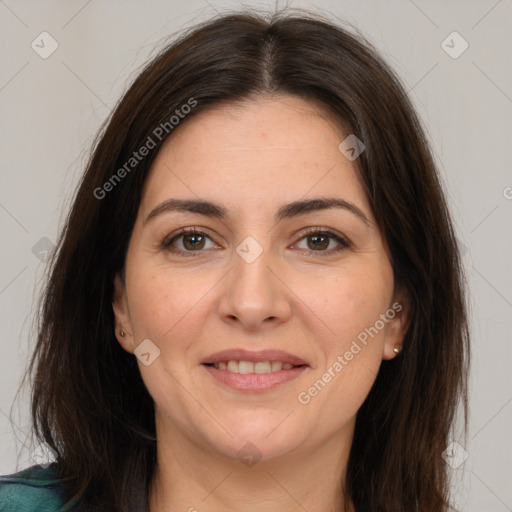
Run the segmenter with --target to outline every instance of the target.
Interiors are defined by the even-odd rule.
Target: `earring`
[[[401,345],[397,344],[396,344],[393,349],[393,351],[396,353],[394,354],[399,354],[401,350]]]
[[[125,337],[125,332],[124,331],[120,331],[120,335],[121,337]]]

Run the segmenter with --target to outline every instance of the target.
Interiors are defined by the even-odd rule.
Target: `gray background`
[[[511,463],[512,388],[511,383],[511,211],[512,205],[511,146],[511,0],[451,1],[346,1],[289,2],[289,6],[307,8],[347,21],[361,29],[402,77],[426,126],[447,191],[464,258],[470,290],[470,310],[473,341],[473,367],[471,377],[470,428],[467,444],[455,433],[462,446],[455,451],[455,459],[467,451],[468,459],[454,470],[453,492],[456,502],[465,512],[512,512]],[[55,240],[72,193],[85,164],[92,139],[113,106],[142,65],[175,32],[227,8],[252,7],[274,9],[274,3],[256,2],[186,1],[29,1],[0,0],[1,68],[0,76],[1,128],[1,178],[0,201],[1,250],[0,301],[1,329],[0,386],[0,474],[11,473],[39,459],[27,436],[27,391],[20,395],[13,409],[13,400],[34,341],[33,323],[37,294],[43,276],[45,251]],[[32,40],[42,48],[40,33],[46,31],[59,43],[56,51],[44,60],[31,46]],[[470,46],[456,59],[446,54],[446,44],[458,53],[462,41],[446,37],[456,30]],[[50,48],[49,38],[44,41],[45,52]]]

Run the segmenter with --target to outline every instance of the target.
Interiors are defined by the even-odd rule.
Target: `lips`
[[[201,364],[210,366],[231,361],[243,361],[255,363],[260,362],[268,362],[272,365],[272,362],[279,362],[287,365],[298,366],[309,366],[305,361],[297,356],[278,350],[273,350],[249,351],[242,349],[234,349],[230,350],[226,350],[215,353],[207,357],[201,361]]]
[[[222,385],[240,392],[251,393],[259,393],[272,390],[299,377],[304,372],[309,369],[309,365],[300,357],[278,350],[249,351],[242,349],[235,349],[218,352],[207,357],[201,361],[201,365],[213,379]]]

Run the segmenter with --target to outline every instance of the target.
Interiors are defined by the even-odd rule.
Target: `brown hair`
[[[447,467],[442,458],[461,397],[466,421],[469,341],[461,264],[449,212],[423,129],[400,81],[363,37],[313,15],[277,13],[268,18],[250,13],[223,15],[190,29],[149,63],[122,98],[100,134],[51,261],[49,279],[40,307],[38,341],[28,371],[33,373],[32,412],[35,434],[55,449],[60,476],[68,482],[68,498],[82,498],[82,502],[118,512],[146,508],[156,460],[154,405],[140,375],[135,357],[124,351],[115,338],[112,305],[114,275],[122,269],[143,186],[153,161],[171,129],[159,140],[153,133],[183,105],[197,102],[182,124],[210,106],[274,93],[295,95],[322,104],[367,146],[358,159],[358,170],[379,227],[389,247],[396,285],[405,291],[411,310],[411,321],[400,357],[383,362],[371,391],[358,412],[346,482],[341,482],[358,512],[442,512],[449,509]],[[98,199],[98,192],[152,135],[157,146]]]

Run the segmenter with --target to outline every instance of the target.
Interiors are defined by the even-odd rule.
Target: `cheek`
[[[375,324],[386,311],[389,297],[384,288],[378,290],[373,279],[358,279],[354,277],[327,289],[329,301],[322,301],[321,318],[334,333],[317,339],[318,347],[323,351],[323,357],[305,387],[299,390],[298,402],[310,410],[308,414],[321,419],[326,428],[334,431],[341,425],[347,424],[354,417],[366,398],[378,374],[382,359],[385,328],[376,329]]]
[[[322,301],[322,318],[336,334],[324,339],[325,365],[319,369],[302,399],[315,401],[319,416],[330,417],[333,425],[342,424],[354,415],[363,403],[375,380],[382,362],[383,342],[387,324],[381,320],[381,315],[386,315],[392,295],[393,282],[391,267],[373,267],[367,266],[363,269],[352,269],[325,288],[325,297]],[[332,403],[338,404],[333,408]]]
[[[159,269],[146,273],[141,272],[133,278],[129,292],[132,298],[130,302],[130,315],[136,340],[140,340],[146,337],[153,338],[161,344],[165,344],[170,339],[178,341],[175,334],[182,324],[188,323],[190,314],[200,305],[201,299],[207,292],[210,287],[204,279],[184,279],[179,272],[171,272]]]
[[[334,346],[338,348],[342,348],[366,329],[371,327],[388,308],[392,295],[393,280],[390,268],[353,265],[349,268],[344,268],[338,275],[317,279],[307,278],[296,284],[300,297],[306,297],[305,301],[309,307],[322,321],[327,327]]]
[[[129,292],[132,298],[130,302],[130,314],[134,338],[136,346],[147,338],[153,342],[160,352],[158,358],[150,365],[146,366],[139,361],[139,370],[147,388],[156,404],[166,404],[165,409],[170,410],[176,407],[181,410],[186,409],[187,396],[180,393],[180,386],[175,383],[184,382],[188,379],[192,364],[188,359],[190,348],[201,336],[203,324],[200,317],[206,314],[203,298],[212,286],[203,279],[184,279],[181,273],[152,268],[150,272],[142,272],[132,276]]]

